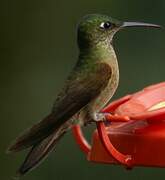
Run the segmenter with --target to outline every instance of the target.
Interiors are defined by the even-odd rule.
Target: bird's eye
[[[103,22],[100,24],[100,28],[103,29],[108,29],[112,26],[111,22],[107,21],[108,22]]]

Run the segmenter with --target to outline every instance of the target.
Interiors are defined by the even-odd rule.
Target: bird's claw
[[[103,122],[107,120],[105,113],[96,113],[94,119],[95,122],[98,122],[103,121]]]
[[[127,122],[131,119],[127,116],[123,116],[115,114],[107,113],[96,113],[95,116],[94,121],[96,122],[103,121],[118,122]]]
[[[95,113],[95,114],[92,120],[88,121],[85,123],[84,122],[85,127],[87,124],[90,124],[94,122],[96,123],[97,122],[127,122],[131,119],[129,118],[131,117],[118,115],[117,114],[105,113]]]

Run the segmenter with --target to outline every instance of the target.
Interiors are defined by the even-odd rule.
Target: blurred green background
[[[9,143],[23,130],[30,126],[35,122],[43,118],[50,110],[57,94],[77,59],[78,53],[76,42],[76,25],[80,18],[86,14],[91,13],[100,13],[109,15],[122,20],[135,20],[160,24],[165,25],[165,0],[120,0],[71,0],[67,1],[61,0],[31,0],[27,1],[17,0],[0,0],[0,7],[0,84],[0,120],[1,124],[0,129],[0,180],[6,180],[11,179],[18,167],[25,157],[26,152],[19,153],[14,155],[7,155],[4,153]],[[114,44],[118,57],[120,68],[120,84],[114,99],[135,91],[153,83],[164,81],[165,70],[165,31],[152,29],[134,29],[121,30],[115,37]],[[116,180],[125,179],[129,180],[136,179],[161,179],[165,178],[165,169],[151,168],[136,168],[131,171],[126,171],[123,167],[98,164],[93,164],[87,161],[85,156],[80,151],[74,141],[70,133],[68,133],[59,144],[56,149],[39,167],[22,178],[26,180],[44,180],[53,179],[57,180],[74,179],[85,180],[90,179],[101,180],[116,179]],[[91,130],[87,130],[88,136]]]

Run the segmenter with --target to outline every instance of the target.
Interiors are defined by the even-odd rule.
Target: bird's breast
[[[92,104],[91,104],[93,108],[92,109],[96,111],[100,111],[110,100],[114,94],[118,86],[119,80],[119,70],[117,60],[116,61],[112,61],[114,62],[112,63],[109,62],[108,64],[111,68],[112,73],[107,85],[100,93],[97,98],[93,100]]]

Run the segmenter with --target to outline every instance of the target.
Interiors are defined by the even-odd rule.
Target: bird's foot
[[[96,113],[94,119],[95,122],[103,121],[106,122],[104,121],[111,122],[126,122],[130,121],[130,118],[127,116],[123,116],[115,114],[107,113]]]
[[[95,113],[94,116],[89,120],[88,118],[88,121],[84,122],[83,121],[84,126],[85,126],[94,122],[96,123],[97,122],[104,122],[110,124],[108,123],[115,122],[126,122],[130,121],[130,118],[127,116],[123,116],[115,114],[108,113],[104,113],[100,112],[99,113]]]
[[[104,122],[108,119],[106,117],[106,113],[95,113],[94,118],[93,117],[94,122],[98,122],[103,121]]]
[[[93,114],[94,115],[90,118],[86,120],[88,121],[83,121],[83,125],[86,126],[90,124],[92,124],[98,122],[105,122],[106,120],[106,118],[105,113],[97,113]]]

